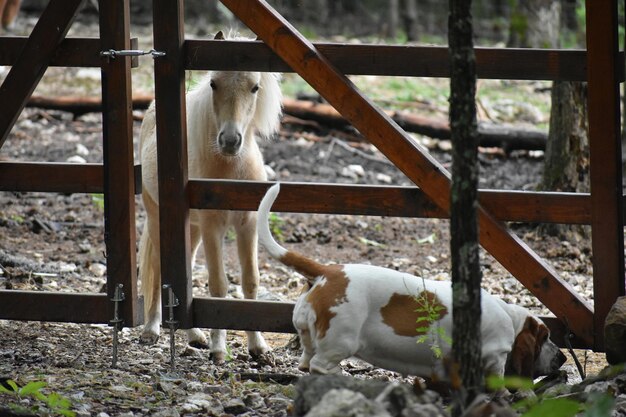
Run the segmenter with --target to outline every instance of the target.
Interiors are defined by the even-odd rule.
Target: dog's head
[[[529,315],[526,318],[522,329],[517,336],[514,342],[512,350],[507,361],[507,373],[532,378],[536,378],[540,376],[547,375],[559,369],[567,359],[557,345],[550,340],[550,332],[547,326],[542,322],[536,318]]]

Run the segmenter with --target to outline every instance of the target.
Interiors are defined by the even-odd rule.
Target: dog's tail
[[[322,276],[326,267],[311,259],[307,258],[300,254],[290,251],[283,247],[276,241],[272,235],[269,224],[269,220],[270,210],[280,190],[280,184],[278,183],[269,188],[262,200],[258,210],[257,231],[259,239],[259,243],[269,252],[271,256],[278,260],[285,265],[293,268],[299,273],[306,277],[308,281],[312,284],[316,278]]]

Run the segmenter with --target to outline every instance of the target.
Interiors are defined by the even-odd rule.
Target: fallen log
[[[479,123],[478,128],[480,147],[500,147],[507,153],[513,150],[545,150],[547,138],[547,132],[537,129],[487,123]],[[283,112],[288,115],[304,121],[310,121],[315,122],[322,126],[337,129],[347,129],[350,125],[346,119],[330,105],[311,101],[283,98]],[[406,131],[423,135],[436,139],[450,140],[450,129],[448,121],[442,118],[426,117],[411,113],[396,111],[385,111],[388,115]],[[55,97],[32,96],[26,106],[54,110],[60,110],[73,113],[75,117],[88,113],[102,111],[102,99],[93,97],[73,97],[69,96]],[[153,96],[147,95],[138,95],[132,97],[132,106],[134,110],[146,109],[153,100]]]
[[[506,153],[514,150],[545,150],[547,138],[547,132],[538,129],[524,128],[513,126],[492,124],[483,122],[478,125],[479,140],[482,147],[502,147]],[[350,125],[333,107],[327,104],[310,101],[294,100],[284,98],[283,103],[283,109],[284,113],[303,120],[312,120],[326,126],[338,129],[344,129]],[[447,120],[439,118],[427,117],[405,112],[391,111],[385,112],[401,127],[408,132],[416,133],[436,139],[450,140],[450,128]]]
[[[77,96],[67,96],[49,97],[32,95],[25,107],[31,107],[52,110],[58,110],[72,113],[76,117],[89,113],[102,111],[102,101],[100,97]],[[138,110],[147,109],[154,97],[150,95],[139,95],[132,98],[133,109]]]

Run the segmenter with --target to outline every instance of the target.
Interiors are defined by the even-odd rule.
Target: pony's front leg
[[[223,248],[223,239],[227,228],[225,217],[218,213],[214,213],[210,216],[203,216],[202,229],[202,236],[209,279],[209,290],[212,297],[217,297],[222,298],[226,297],[228,289],[228,282],[225,273],[222,254]],[[220,329],[211,329],[211,355],[214,362],[219,363],[225,362],[226,354],[226,330]]]
[[[241,281],[243,294],[246,299],[256,299],[260,277],[258,266],[258,249],[256,229],[256,213],[243,213],[240,221],[236,225],[238,254],[241,268],[242,277]],[[257,331],[247,331],[248,349],[252,356],[258,356],[270,350],[261,333]]]
[[[193,347],[202,349],[206,349],[210,348],[209,344],[203,332],[197,328],[193,328],[185,330],[187,337],[188,344]],[[191,266],[192,272],[195,262],[196,255],[200,244],[201,233],[199,224],[192,222],[190,229],[190,239],[192,251],[191,262]]]

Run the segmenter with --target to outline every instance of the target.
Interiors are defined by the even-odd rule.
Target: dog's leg
[[[246,299],[256,299],[260,276],[258,268],[258,247],[256,231],[256,213],[244,213],[240,222],[236,226],[238,254],[241,268],[242,277],[241,281],[243,294]],[[247,331],[248,349],[252,356],[258,356],[270,350],[263,337],[260,332],[251,331]]]
[[[217,212],[215,213],[203,213],[202,220],[201,230],[209,278],[209,288],[211,296],[223,298],[227,295],[228,283],[224,268],[222,255],[223,247],[223,240],[227,227],[225,214]],[[226,354],[226,331],[222,329],[211,329],[211,355],[214,362],[219,363],[225,362]]]
[[[341,361],[354,355],[358,349],[358,335],[352,335],[345,332],[341,335],[332,335],[328,334],[320,341],[319,339],[315,349],[315,353],[310,361],[310,373],[329,374],[340,373],[341,369],[339,365]]]
[[[302,371],[308,371],[310,368],[310,363],[311,359],[315,353],[312,339],[310,333],[308,329],[298,329],[298,335],[300,339],[303,350],[302,354],[299,361],[298,369]]]
[[[193,347],[202,349],[206,349],[210,348],[209,344],[204,334],[200,329],[196,328],[186,329],[187,340],[189,345]],[[195,264],[195,260],[196,256],[200,243],[201,236],[200,229],[199,225],[192,223],[190,229],[190,239],[192,251],[191,261],[191,265],[192,271]]]

